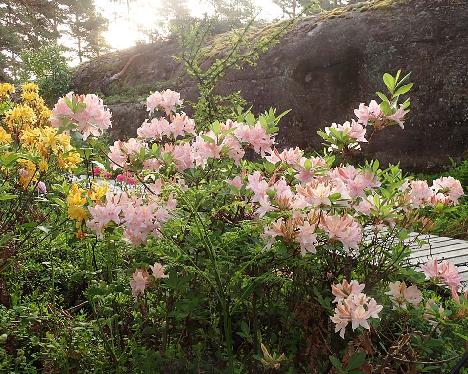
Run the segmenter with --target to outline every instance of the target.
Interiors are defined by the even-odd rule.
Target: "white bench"
[[[436,256],[439,260],[446,260],[456,266],[464,282],[468,282],[468,241],[426,234],[411,233],[409,238],[407,240],[411,242],[410,247],[411,249],[410,262],[415,265],[425,263]],[[425,243],[414,241],[415,236],[416,237]]]

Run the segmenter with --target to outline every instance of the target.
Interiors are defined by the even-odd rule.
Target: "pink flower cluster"
[[[329,199],[333,195],[338,196],[340,200],[351,199],[357,197],[366,197],[366,191],[372,192],[375,188],[379,187],[380,183],[375,175],[368,171],[361,171],[351,166],[335,168],[327,171],[325,168],[326,163],[318,162],[319,158],[314,159],[316,165],[322,169],[322,176],[314,176],[314,172],[310,169],[311,174],[306,179],[302,173],[301,178],[307,181],[294,186],[295,190],[289,186],[284,178],[268,182],[261,176],[260,172],[256,171],[248,177],[247,189],[255,193],[251,201],[259,203],[265,207],[269,204],[272,211],[274,205],[281,209],[296,209],[313,208],[326,206],[330,206],[333,202]],[[313,162],[309,162],[309,166]]]
[[[138,158],[140,151],[146,145],[134,138],[130,138],[127,142],[115,141],[113,145],[109,147],[110,151],[107,155],[111,162],[111,166],[112,169],[124,168],[128,167],[131,162],[136,158]]]
[[[146,288],[150,282],[150,274],[144,269],[136,269],[132,276],[130,283],[132,294],[136,301],[140,295],[143,295]],[[165,273],[165,267],[157,261],[154,265],[150,265],[151,272],[152,277],[156,280],[166,278],[169,276]]]
[[[351,249],[359,250],[358,245],[362,239],[362,227],[352,216],[348,215],[339,216],[337,215],[330,215],[326,214],[323,218],[323,222],[322,227],[327,233],[330,239],[338,240],[343,244],[343,248],[347,251]]]
[[[53,127],[60,127],[66,120],[75,125],[85,141],[91,135],[96,136],[100,136],[103,131],[111,127],[111,113],[104,105],[102,100],[97,96],[93,94],[89,94],[84,96],[79,96],[70,92],[64,97],[59,99],[53,109],[52,114],[51,123]]]
[[[427,279],[432,279],[441,281],[453,290],[457,290],[461,283],[461,277],[456,267],[452,264],[446,261],[445,260],[439,263],[438,259],[434,258],[433,260],[429,260],[425,265],[421,265],[420,269],[425,275]]]
[[[340,332],[340,336],[344,339],[345,330],[350,322],[353,331],[360,326],[366,329],[371,330],[368,321],[371,318],[379,319],[378,313],[383,309],[383,306],[378,304],[374,299],[369,297],[362,292],[365,286],[364,284],[360,284],[356,281],[352,281],[349,283],[345,280],[340,284],[336,284],[332,285],[332,292],[335,297],[334,301],[337,305],[335,309],[335,314],[330,318],[335,325],[335,332]]]
[[[426,181],[411,181],[409,188],[409,197],[411,205],[415,208],[417,208],[428,205],[433,205],[440,203],[448,205],[450,204],[457,205],[460,197],[464,195],[464,192],[460,182],[452,177],[442,177],[433,181],[431,188]]]
[[[414,306],[418,306],[422,300],[422,294],[420,290],[414,285],[407,287],[406,282],[395,281],[397,282],[389,283],[390,290],[385,294],[389,295],[391,300],[394,305],[394,309],[398,307],[406,309],[408,303]]]
[[[167,89],[162,92],[157,91],[151,94],[147,99],[147,109],[150,113],[150,114],[159,109],[164,110],[167,115],[171,114],[175,110],[177,105],[181,105],[182,101],[180,98],[180,93]]]
[[[255,152],[264,156],[267,152],[271,152],[271,148],[274,144],[274,140],[259,123],[258,123],[253,126],[251,126],[244,124],[238,124],[238,125],[235,131],[235,134],[239,141],[250,144],[253,148]]]
[[[359,108],[354,110],[354,113],[358,119],[357,122],[366,127],[369,122],[374,124],[378,123],[382,123],[385,121],[391,121],[397,123],[404,130],[404,117],[407,113],[401,104],[394,114],[386,116],[382,111],[378,103],[373,99],[367,107],[364,103],[360,103]]]
[[[326,134],[331,135],[332,133],[330,129],[334,129],[345,134],[350,138],[356,142],[367,142],[367,139],[365,138],[366,130],[365,126],[359,123],[353,119],[351,122],[347,121],[342,124],[342,125],[334,123],[330,127],[326,127],[325,130]]]
[[[372,100],[368,106],[363,103],[360,104],[358,108],[354,110],[357,120],[353,119],[342,124],[333,123],[330,127],[325,127],[325,133],[332,139],[336,139],[331,141],[330,149],[333,150],[345,146],[351,149],[360,149],[359,143],[365,143],[369,141],[366,138],[366,128],[368,124],[372,124],[377,129],[381,128],[393,122],[398,124],[402,128],[404,128],[404,117],[406,112],[402,105],[391,115],[385,115],[376,101]],[[337,136],[332,133],[337,131],[346,136],[344,139],[340,139],[340,143],[344,141],[347,143],[338,145],[338,141]]]
[[[174,140],[178,137],[183,137],[188,134],[193,134],[195,129],[195,125],[194,121],[184,114],[177,114],[171,118],[173,119],[170,124],[165,118],[155,118],[150,121],[146,120],[137,130],[138,136],[143,139],[154,139],[161,140],[165,136]]]
[[[126,192],[122,192],[114,194],[109,192],[106,196],[106,202],[97,204],[88,208],[91,216],[86,223],[89,229],[102,237],[104,229],[110,224],[113,223],[122,227],[124,236],[128,241],[134,245],[144,244],[150,235],[157,237],[160,235],[159,231],[161,227],[170,217],[170,212],[176,208],[176,200],[171,197],[164,203],[156,197],[160,193],[161,187],[161,182],[159,181],[147,187],[151,189],[152,194],[145,197],[129,196]]]

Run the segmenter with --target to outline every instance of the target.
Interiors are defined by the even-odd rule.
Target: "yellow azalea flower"
[[[22,87],[22,91],[31,92],[36,92],[36,94],[39,90],[39,88],[37,84],[30,82],[29,83],[23,84]]]
[[[68,216],[69,218],[77,221],[77,227],[79,227],[84,220],[88,217],[88,215],[87,211],[83,207],[75,205],[70,205],[68,208]]]
[[[19,171],[18,169],[19,177],[19,181],[20,185],[24,188],[27,188],[31,183],[33,181],[37,179],[36,166],[32,161],[28,160],[21,159],[17,161],[20,166]]]
[[[95,202],[100,200],[105,196],[109,189],[109,187],[107,183],[100,184],[100,185],[96,183],[93,183],[92,187],[88,191],[88,196],[89,196],[91,200],[95,201]]]
[[[87,199],[82,196],[86,192],[76,184],[72,184],[72,185],[69,192],[67,196],[67,202],[69,206],[81,206],[85,204]]]
[[[10,129],[17,127],[23,127],[25,128],[32,127],[36,120],[36,116],[32,108],[26,105],[17,105],[12,109],[8,110],[5,114],[5,122]]]
[[[62,147],[60,148],[64,151],[68,151],[72,149],[72,147],[70,143],[70,136],[62,133],[63,134],[58,134],[56,137],[57,143]]]
[[[8,83],[0,83],[0,100],[4,100],[9,98],[9,95],[15,92],[15,90],[14,86]]]
[[[39,99],[39,96],[37,92],[35,92],[23,91],[21,94],[21,98],[25,101],[29,102],[33,102]]]
[[[48,162],[46,160],[42,159],[41,159],[38,165],[39,170],[40,172],[44,172],[48,170]]]
[[[38,113],[37,115],[40,127],[41,126],[46,126],[50,125],[50,119],[52,115],[52,111],[47,108],[45,106],[38,109]]]
[[[82,160],[78,152],[71,152],[66,155],[66,156],[58,158],[58,165],[60,168],[69,170],[77,167],[79,163],[81,163]]]
[[[6,130],[2,127],[0,127],[0,144],[7,144],[11,142],[12,140],[12,138],[10,134],[6,132]]]

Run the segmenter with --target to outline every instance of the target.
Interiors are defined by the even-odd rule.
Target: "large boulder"
[[[358,6],[353,10],[334,13],[302,20],[269,52],[261,56],[256,66],[229,71],[218,86],[218,92],[225,93],[240,90],[243,97],[253,104],[253,108],[257,113],[274,106],[279,110],[293,109],[283,120],[277,140],[281,147],[296,145],[308,150],[321,149],[321,140],[316,134],[317,130],[333,122],[341,122],[351,117],[355,107],[361,102],[368,102],[382,86],[381,77],[384,72],[394,72],[399,68],[406,72],[412,71],[412,81],[416,83],[411,95],[413,105],[404,130],[396,127],[375,135],[364,151],[365,157],[376,158],[385,163],[400,163],[403,168],[422,171],[438,169],[449,163],[449,158],[460,159],[466,156],[468,140],[468,2],[464,0],[412,0],[404,1],[380,0],[369,6]],[[133,63],[119,80],[111,84],[114,103],[120,92],[129,92],[136,87],[140,90],[167,88],[178,88],[184,96],[192,99],[197,96],[194,84],[183,72],[182,66],[171,58],[180,50],[174,41],[139,47],[108,55],[78,67],[74,81],[76,90],[82,92],[104,91],[101,83],[121,69],[132,55],[138,54]],[[118,103],[110,106],[114,112],[115,130],[117,135],[133,135],[145,116],[143,104],[133,98],[130,103]]]

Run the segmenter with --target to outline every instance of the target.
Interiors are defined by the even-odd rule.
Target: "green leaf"
[[[412,83],[411,83],[404,85],[397,89],[397,90],[393,95],[393,97],[398,97],[396,96],[402,95],[406,93],[412,88],[414,84]]]
[[[399,76],[400,78],[401,70],[398,70],[396,76],[395,77],[395,81],[398,82]]]
[[[466,341],[468,341],[468,336],[466,335],[464,335],[460,333],[454,331],[453,333],[458,336],[465,340]]]
[[[343,368],[342,364],[339,359],[334,356],[329,356],[329,359],[334,367],[337,369],[338,369],[342,370]]]
[[[219,135],[221,131],[221,123],[219,121],[215,121],[212,125],[212,131],[213,131],[215,135]]]
[[[383,76],[383,80],[389,91],[393,94],[395,87],[395,80],[393,76],[387,73],[386,72]]]
[[[0,196],[0,201],[3,201],[12,200],[18,197],[17,196],[17,195],[6,193],[1,193]]]
[[[382,101],[387,102],[391,101],[387,98],[387,96],[381,92],[376,92],[376,93]]]
[[[399,86],[405,82],[407,80],[408,80],[411,74],[411,72],[407,74],[398,82],[398,86]]]
[[[392,113],[392,111],[390,107],[389,103],[384,101],[384,102],[381,103],[380,106],[381,109],[385,115],[391,115]]]
[[[365,362],[365,360],[366,356],[364,352],[355,352],[350,358],[347,366],[347,370],[353,370],[358,368],[362,366]]]
[[[201,136],[203,139],[204,140],[209,143],[215,144],[215,140],[210,137],[206,135],[201,135]]]

